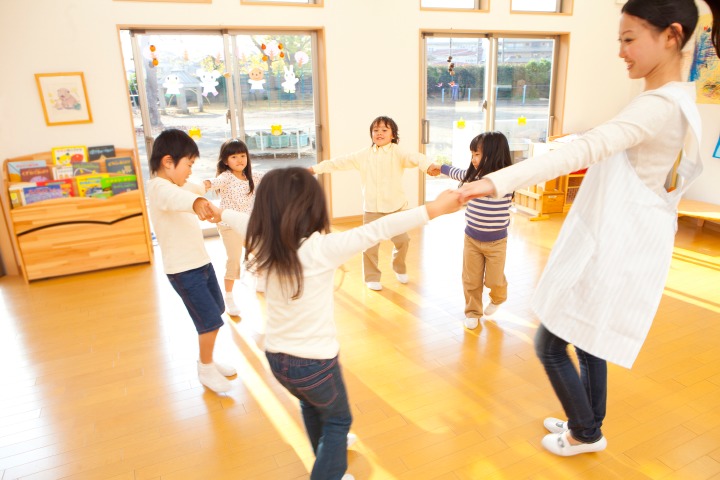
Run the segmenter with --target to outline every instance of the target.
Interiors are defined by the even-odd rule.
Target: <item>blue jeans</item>
[[[602,437],[601,427],[606,414],[607,394],[607,362],[575,347],[581,371],[579,375],[567,351],[568,343],[549,331],[541,323],[535,337],[535,347],[536,353],[544,367],[555,392],[562,405],[568,420],[568,427],[574,439],[587,443],[593,443]]]
[[[352,420],[348,399],[340,368],[338,357],[326,360],[307,359],[281,353],[266,352],[270,367],[276,379],[293,395],[300,400],[300,406],[306,430],[316,457],[310,480],[340,480],[347,470],[347,437]]]
[[[181,298],[195,325],[198,335],[208,333],[219,329],[224,323],[222,317],[225,307],[223,296],[213,267],[211,263],[198,268],[174,274],[168,274],[167,276],[172,286]]]

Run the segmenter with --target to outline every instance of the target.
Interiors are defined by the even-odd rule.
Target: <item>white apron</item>
[[[677,174],[684,180],[682,186],[661,196],[649,189],[637,175],[623,152],[590,167],[554,246],[533,298],[532,306],[542,323],[550,332],[589,353],[627,368],[632,366],[646,337],[659,305],[669,269],[677,226],[677,205],[683,193],[702,170],[699,153],[687,158],[684,153]],[[700,119],[694,102],[679,88],[665,88],[680,105],[689,125],[689,141],[696,143],[690,151],[699,152]]]

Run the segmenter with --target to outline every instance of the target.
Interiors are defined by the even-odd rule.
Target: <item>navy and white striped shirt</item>
[[[473,199],[467,204],[465,215],[466,223],[465,234],[474,239],[483,242],[489,242],[499,240],[507,237],[507,231],[510,221],[509,209],[511,205],[512,194],[510,193],[503,197],[496,199],[489,197],[485,197]],[[462,181],[467,171],[447,165],[441,165],[441,172],[455,180]]]

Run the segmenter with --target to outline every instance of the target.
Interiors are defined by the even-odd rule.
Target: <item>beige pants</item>
[[[242,257],[242,252],[244,245],[244,237],[230,227],[218,224],[217,227],[224,244],[227,254],[226,270],[224,279],[231,280],[240,280]]]
[[[482,295],[484,286],[490,289],[490,298],[493,304],[502,304],[507,298],[507,282],[504,272],[506,256],[507,238],[490,242],[480,242],[465,235],[464,243],[462,279],[466,304],[465,311],[466,318],[479,318],[483,315]]]
[[[392,266],[395,273],[402,274],[408,273],[405,261],[409,245],[410,238],[407,233],[403,233],[391,238],[394,245],[392,256]],[[378,256],[380,244],[377,244],[363,252],[363,270],[365,282],[380,282],[381,276],[381,272],[378,266]],[[366,224],[390,214],[391,213],[364,212],[363,217],[363,223]]]

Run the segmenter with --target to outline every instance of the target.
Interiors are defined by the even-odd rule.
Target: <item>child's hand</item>
[[[431,176],[436,176],[440,174],[441,172],[441,166],[437,164],[430,164],[430,165],[427,170],[427,174]]]
[[[308,171],[312,174],[313,174],[314,176],[315,172],[312,166],[310,166],[309,168],[308,166]]]
[[[210,190],[211,186],[212,186],[210,180],[204,180],[204,184],[206,192],[209,190]]]
[[[212,223],[218,223],[221,221],[222,217],[222,209],[221,209],[211,202],[209,202],[210,206],[211,210],[212,208],[213,213],[212,217],[208,219],[207,220]]]
[[[216,213],[217,208],[208,200],[202,197],[198,197],[193,204],[193,210],[201,221],[206,221],[204,220],[212,221]]]
[[[464,203],[474,198],[478,198],[488,196],[492,196],[497,193],[494,184],[489,180],[484,178],[477,181],[465,184],[458,189],[462,197]]]
[[[426,203],[426,208],[430,219],[434,218],[438,216],[458,211],[462,207],[463,203],[459,190],[447,190],[440,193],[436,199],[430,202]]]

